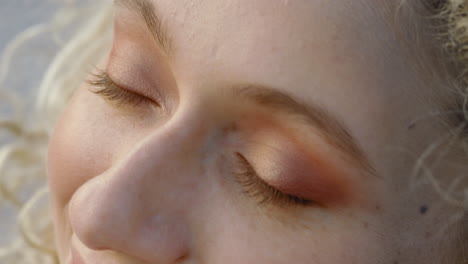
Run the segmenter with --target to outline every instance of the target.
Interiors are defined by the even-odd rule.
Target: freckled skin
[[[137,15],[120,7],[116,13],[116,37],[112,50],[102,63],[114,78],[132,89],[143,89],[150,96],[162,96],[165,108],[159,112],[142,106],[120,108],[91,92],[89,85],[84,84],[76,91],[56,127],[50,144],[48,170],[60,263],[70,264],[72,250],[83,257],[85,263],[144,263],[263,264],[412,263],[440,263],[436,257],[441,253],[432,249],[437,240],[424,240],[426,232],[446,221],[443,210],[434,211],[432,205],[439,202],[438,196],[428,188],[409,189],[409,176],[413,165],[410,159],[387,146],[418,153],[440,135],[441,131],[415,128],[408,133],[407,122],[430,111],[434,106],[420,99],[432,95],[431,87],[417,87],[419,76],[407,68],[400,45],[386,22],[395,15],[383,6],[393,2],[385,0],[327,1],[299,1],[241,0],[167,1],[151,0],[162,17],[171,40],[173,54],[165,55]],[[340,116],[368,156],[379,175],[373,178],[361,175],[338,155],[317,133],[300,129],[290,121],[234,99],[227,90],[242,83],[259,83],[274,87],[306,102],[313,100]],[[282,173],[277,183],[287,191],[304,193],[323,202],[323,207],[293,207],[261,206],[243,193],[232,172],[233,161],[229,158],[235,151],[244,152],[268,179],[274,181],[276,176],[267,172],[273,164]],[[260,147],[264,141],[273,142],[281,151],[274,153]],[[250,125],[245,125],[250,118],[261,114],[267,120],[279,120],[269,124],[256,120]],[[315,176],[305,181],[311,170]],[[408,244],[419,250],[408,249]]]

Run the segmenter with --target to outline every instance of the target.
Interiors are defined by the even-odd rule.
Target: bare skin
[[[291,263],[334,264],[341,263],[436,263],[435,242],[427,238],[430,227],[438,224],[431,206],[438,198],[429,188],[409,189],[408,185],[414,158],[406,152],[418,153],[443,132],[417,127],[410,131],[406,127],[413,120],[435,108],[427,100],[432,90],[417,85],[419,76],[408,69],[408,63],[387,22],[392,15],[383,6],[383,0],[329,1],[260,1],[240,0],[169,1],[149,0],[168,35],[161,42],[132,4],[116,3],[114,44],[101,66],[119,87],[144,99],[118,102],[95,92],[101,89],[85,83],[77,90],[56,127],[49,150],[49,178],[60,259],[61,263],[208,263],[280,264]],[[257,175],[238,173],[251,170]],[[310,118],[302,117],[306,108]]]

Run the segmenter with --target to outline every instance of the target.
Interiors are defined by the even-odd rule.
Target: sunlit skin
[[[409,69],[402,42],[397,40],[389,22],[395,16],[390,10],[398,1],[377,0],[329,1],[214,0],[194,1],[187,0],[173,1],[150,0],[167,33],[169,53],[161,46],[139,14],[124,4],[116,5],[114,43],[99,65],[119,86],[146,98],[137,104],[115,102],[95,93],[97,88],[85,82],[75,93],[56,126],[49,149],[49,180],[60,262],[66,264],[148,263],[267,264],[305,263],[318,264],[437,263],[436,239],[430,240],[427,234],[440,224],[440,198],[428,187],[413,189],[409,188],[409,177],[415,157],[404,153],[418,153],[444,131],[417,126],[411,130],[406,129],[410,122],[436,108],[428,101],[435,88],[419,86],[422,77]],[[367,169],[345,155],[330,135],[287,114],[235,95],[234,88],[251,84],[278,90],[305,104],[317,104],[337,118],[349,131],[357,146],[369,159]],[[307,205],[259,203],[262,198],[248,193],[235,177],[240,164],[236,154],[241,154],[255,170],[261,180],[284,193],[312,201]],[[429,206],[428,212],[421,215],[420,206]]]

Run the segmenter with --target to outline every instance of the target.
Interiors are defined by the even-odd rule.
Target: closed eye
[[[270,204],[278,206],[311,206],[316,202],[293,195],[282,192],[261,179],[245,157],[239,153],[235,153],[238,163],[239,170],[234,172],[237,181],[243,188],[245,193],[249,196],[256,199],[260,205],[270,205]]]
[[[95,74],[93,79],[86,82],[96,89],[91,91],[112,102],[117,103],[117,106],[127,105],[132,106],[138,106],[145,103],[149,103],[156,106],[156,107],[160,107],[160,104],[153,100],[141,94],[131,91],[120,86],[115,83],[105,71],[100,71],[99,73]]]

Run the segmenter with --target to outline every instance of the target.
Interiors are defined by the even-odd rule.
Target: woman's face
[[[435,91],[418,86],[418,76],[411,68],[390,27],[394,15],[387,6],[395,4],[385,0],[330,1],[208,0],[198,1],[116,0],[114,43],[101,66],[106,72],[89,78],[95,86],[85,83],[77,90],[57,125],[49,150],[49,176],[60,262],[72,264],[117,263],[235,263],[255,264],[318,263],[323,264],[430,263],[438,253],[434,248],[437,234],[434,230],[443,207],[428,185],[410,185],[415,179],[412,170],[415,159],[441,132],[424,125],[408,129],[410,122],[434,109],[425,99]]]

